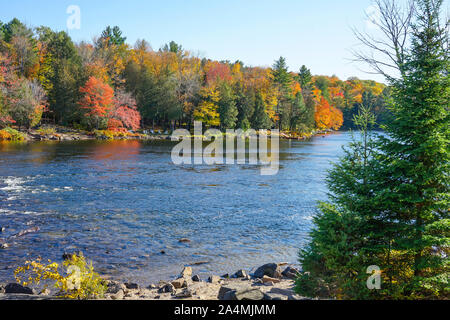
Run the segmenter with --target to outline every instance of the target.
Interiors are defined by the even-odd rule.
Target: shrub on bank
[[[0,131],[0,141],[23,141],[25,138],[24,134],[14,129],[8,127],[1,130]]]
[[[40,135],[44,136],[49,135],[56,135],[56,129],[53,127],[43,127],[37,130],[37,131]]]
[[[73,254],[68,259],[63,262],[62,266],[48,259],[48,264],[42,263],[40,259],[33,261],[26,261],[25,265],[16,269],[14,273],[17,282],[23,286],[38,285],[42,282],[54,281],[54,287],[59,289],[59,296],[63,298],[72,299],[85,299],[102,298],[107,290],[105,282],[94,270],[92,263],[85,260],[83,254]],[[60,271],[66,274],[66,276],[61,275]],[[43,285],[47,288],[47,282]]]
[[[117,130],[97,130],[93,131],[92,135],[93,135],[98,139],[112,139],[121,138],[134,137],[138,137],[141,135],[137,133],[132,133],[126,130],[127,129],[121,130],[115,129]]]

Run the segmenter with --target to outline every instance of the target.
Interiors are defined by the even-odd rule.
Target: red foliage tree
[[[224,81],[228,82],[232,80],[232,76],[230,68],[231,67],[227,64],[222,63],[215,61],[214,60],[206,69],[206,80],[208,84],[214,83],[220,81]]]
[[[135,99],[128,93],[122,91],[118,91],[114,100],[114,104],[109,115],[110,119],[108,123],[108,129],[113,130],[120,130],[125,128],[133,130],[138,130],[140,126],[141,116],[137,108]]]

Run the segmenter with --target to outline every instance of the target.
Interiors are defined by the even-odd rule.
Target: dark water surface
[[[323,137],[319,136],[307,141],[280,141],[280,172],[274,176],[261,176],[259,167],[250,165],[176,166],[171,161],[170,153],[174,143],[162,141],[158,142],[123,141],[41,142],[18,144],[8,143],[0,144],[0,225],[7,228],[0,236],[4,239],[24,229],[38,225],[40,231],[11,241],[8,249],[0,249],[0,282],[13,280],[13,270],[27,259],[39,257],[60,261],[64,251],[81,250],[92,261],[99,272],[120,280],[133,281],[145,285],[158,280],[171,278],[179,273],[183,266],[199,262],[209,262],[194,267],[194,272],[201,275],[230,273],[242,268],[248,269],[269,262],[296,262],[298,249],[305,245],[315,211],[316,201],[326,199],[326,187],[324,183],[326,171],[342,152],[341,146],[349,142],[351,133],[341,132]],[[179,243],[179,238],[189,238],[191,243]]]

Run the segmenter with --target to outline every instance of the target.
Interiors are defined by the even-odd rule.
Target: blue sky
[[[16,17],[31,26],[45,25],[57,30],[66,30],[75,41],[91,40],[93,36],[98,36],[107,25],[118,25],[123,31],[128,43],[133,44],[139,38],[145,38],[155,50],[172,40],[182,44],[184,48],[197,53],[204,57],[221,60],[242,60],[245,64],[255,66],[269,66],[280,56],[286,57],[291,70],[296,72],[303,63],[315,74],[336,75],[345,80],[352,75],[365,79],[383,80],[379,77],[365,73],[358,69],[365,67],[348,61],[351,57],[349,50],[357,44],[350,27],[367,28],[364,12],[371,4],[371,0],[225,0],[169,0],[165,1],[141,0],[88,0],[57,0],[28,0],[12,1],[1,0],[0,21],[6,22]],[[67,30],[66,21],[70,15],[66,13],[68,5],[78,5],[81,10],[81,30]]]

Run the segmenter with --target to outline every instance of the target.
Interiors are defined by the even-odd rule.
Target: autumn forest
[[[0,128],[15,127],[19,129],[26,129],[45,124],[56,124],[86,130],[106,130],[114,132],[136,131],[143,128],[170,130],[181,127],[191,128],[193,121],[202,121],[205,127],[255,129],[278,128],[287,132],[310,133],[315,130],[351,128],[353,118],[362,103],[371,107],[381,124],[385,115],[385,102],[389,94],[389,88],[380,83],[352,78],[343,81],[335,76],[315,76],[305,65],[297,72],[289,72],[286,60],[282,57],[276,60],[271,67],[257,67],[247,66],[241,61],[215,61],[195,56],[173,41],[155,51],[146,40],[139,40],[131,47],[119,27],[107,27],[100,36],[91,42],[74,43],[65,31],[58,32],[44,26],[32,28],[16,19],[6,23],[0,23]]]

